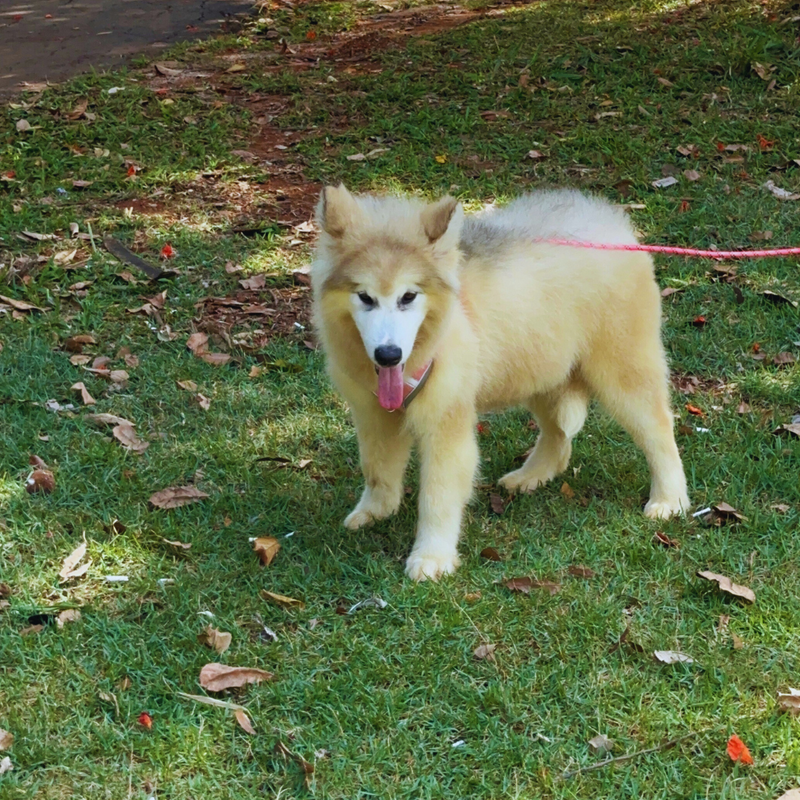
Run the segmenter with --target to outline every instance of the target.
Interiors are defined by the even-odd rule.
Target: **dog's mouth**
[[[378,390],[377,394],[379,403],[381,407],[389,411],[395,411],[402,407],[404,400],[404,383],[403,364],[390,367],[382,367],[374,366],[378,377]]]

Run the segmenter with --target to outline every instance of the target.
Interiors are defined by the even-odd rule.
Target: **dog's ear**
[[[454,198],[450,196],[445,196],[437,202],[427,205],[421,214],[422,224],[430,243],[441,242],[445,244],[454,246],[457,242],[463,217],[463,210],[461,204]]]
[[[316,219],[320,228],[334,238],[341,238],[347,229],[353,226],[360,215],[360,209],[355,199],[341,182],[337,187],[327,186],[323,189],[316,210]]]

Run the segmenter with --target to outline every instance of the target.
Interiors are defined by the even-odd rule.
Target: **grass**
[[[13,771],[0,776],[0,798],[331,798],[773,798],[799,782],[798,720],[778,713],[774,694],[798,683],[800,624],[797,609],[800,442],[771,433],[800,410],[799,369],[751,357],[798,351],[797,309],[765,299],[766,289],[800,300],[796,259],[742,262],[733,281],[720,280],[709,261],[658,258],[660,283],[682,290],[664,300],[666,342],[675,374],[699,377],[695,394],[674,396],[680,445],[696,507],[729,501],[747,520],[714,528],[692,518],[656,525],[640,515],[648,486],[644,460],[616,425],[594,413],[575,445],[568,500],[555,483],[493,514],[487,488],[478,488],[464,527],[461,571],[439,584],[411,585],[401,574],[415,522],[415,486],[398,516],[356,536],[339,526],[361,488],[355,438],[344,407],[324,378],[323,359],[291,321],[305,303],[291,275],[307,258],[309,236],[286,225],[279,179],[309,186],[344,178],[352,188],[456,193],[469,205],[505,200],[528,186],[568,183],[643,207],[630,212],[648,241],[720,248],[796,244],[797,203],[777,201],[762,184],[800,190],[798,120],[800,49],[789,3],[675,3],[565,0],[519,6],[471,3],[475,18],[461,27],[387,39],[355,62],[315,58],[379,9],[370,4],[301,3],[231,37],[175,49],[176,66],[206,74],[179,89],[147,68],[77,79],[5,108],[0,174],[10,178],[0,199],[0,293],[46,308],[42,314],[0,315],[0,579],[12,589],[0,618],[0,727],[14,732]],[[249,273],[265,275],[264,301],[287,311],[289,323],[248,332],[255,349],[233,348],[195,305],[206,296],[231,296]],[[169,241],[182,275],[135,286],[119,278],[120,265],[87,240],[22,241],[20,230],[67,235],[70,222],[123,240],[153,260]],[[199,693],[198,670],[213,660],[271,670],[276,680],[225,694],[248,708],[259,735],[247,736],[226,711],[181,699],[176,692]],[[494,483],[534,439],[523,412],[510,412],[484,421],[482,482]],[[70,386],[81,379],[98,402],[94,409],[132,419],[149,449],[135,457],[89,420]],[[62,342],[83,332],[96,338],[85,351],[131,373],[124,389],[71,364]],[[697,735],[653,754],[563,780],[561,774],[602,760],[586,743],[599,732],[615,740],[614,756],[653,747],[693,731]],[[153,491],[191,481],[211,495],[201,503],[167,512],[147,506]],[[184,341],[200,325],[237,360],[218,369],[191,355]],[[730,600],[694,576],[699,568],[725,573],[756,590],[753,607]],[[48,496],[23,491],[31,452],[53,466],[58,489]],[[57,577],[63,560],[85,537],[92,566],[85,577],[62,586]],[[523,574],[559,582],[560,593],[511,594],[498,580]],[[234,634],[231,648],[220,658],[195,640],[207,623]],[[260,567],[248,538],[275,535],[283,546],[271,567]],[[755,766],[732,765],[724,745],[734,731],[750,746]],[[159,319],[127,312],[166,288],[168,299]],[[261,599],[261,588],[302,599],[306,608],[288,612]],[[695,664],[657,665],[650,653],[666,648],[690,653]],[[299,764],[275,753],[277,741],[316,766],[307,782]],[[59,630],[53,616],[64,606],[81,607],[82,619]],[[375,594],[389,604],[343,616],[340,610]],[[193,380],[212,403],[205,412],[177,382]],[[264,230],[250,237],[230,233],[240,219],[255,220]],[[656,529],[681,542],[677,551],[653,545]],[[271,163],[234,154],[270,145]],[[480,643],[496,643],[495,661],[473,658]],[[66,118],[83,99],[95,120]],[[295,53],[280,55],[270,31],[277,30]],[[124,345],[140,358],[130,369],[116,354]],[[51,255],[75,248],[78,270]],[[51,398],[78,408],[57,414],[43,406]],[[675,187],[651,187],[666,172],[679,176]],[[504,555],[500,564],[479,557],[487,545]],[[588,580],[568,574],[576,563],[595,571]],[[263,106],[278,99],[283,109],[269,121]],[[154,718],[150,732],[136,721],[143,710]],[[388,149],[361,163],[345,156]],[[613,649],[628,625],[633,644]],[[276,642],[260,634],[260,620],[277,634]],[[155,204],[125,212],[130,199]],[[163,539],[192,543],[178,552]],[[273,149],[287,131],[288,151]],[[23,117],[35,130],[15,131]],[[42,632],[19,635],[37,621]],[[676,150],[696,144],[697,157]]]

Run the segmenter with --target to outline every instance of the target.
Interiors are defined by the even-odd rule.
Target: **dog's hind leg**
[[[534,396],[528,404],[538,422],[541,432],[532,451],[522,467],[505,475],[498,482],[509,491],[531,492],[565,470],[569,462],[572,447],[571,440],[581,429],[586,419],[589,397],[585,387],[577,380],[573,379],[566,386],[552,392]]]
[[[356,404],[351,405],[358,438],[362,471],[365,479],[365,487],[357,505],[344,521],[346,528],[357,529],[373,521],[387,517],[396,512],[401,502],[403,491],[403,478],[410,454],[411,435],[403,429],[403,415],[398,413],[392,414],[382,409],[374,402],[360,409]]]
[[[585,369],[589,384],[600,401],[617,421],[628,431],[647,458],[652,480],[649,500],[644,509],[645,516],[656,519],[664,519],[687,511],[690,507],[685,476],[673,431],[673,418],[669,402],[666,363],[660,346],[638,359],[636,353],[628,353],[624,365],[617,367],[609,366],[608,361],[588,362]]]

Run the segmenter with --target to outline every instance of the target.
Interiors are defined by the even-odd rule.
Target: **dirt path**
[[[203,37],[218,31],[232,15],[250,12],[253,4],[248,0],[29,0],[25,2],[0,3],[0,96],[10,95],[21,82],[59,81],[90,69],[118,66],[137,54],[156,52],[178,41]]]

